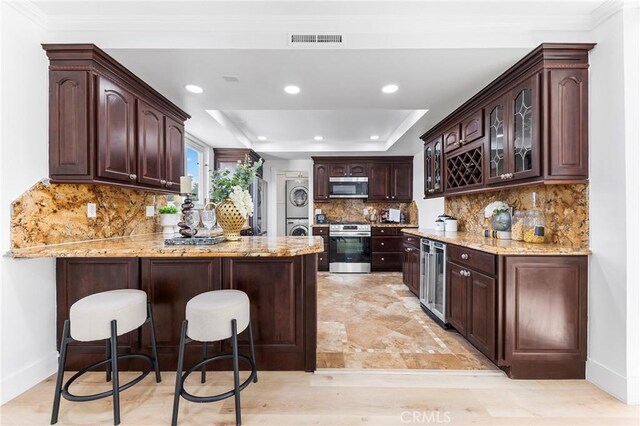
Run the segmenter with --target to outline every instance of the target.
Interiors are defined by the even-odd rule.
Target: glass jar
[[[521,210],[515,211],[512,219],[511,232],[511,239],[518,241],[523,241],[524,237],[524,232],[526,212]]]
[[[545,217],[543,212],[539,210],[535,210],[527,212],[525,221],[524,234],[524,241],[531,243],[543,243],[545,240],[545,228],[546,222]]]

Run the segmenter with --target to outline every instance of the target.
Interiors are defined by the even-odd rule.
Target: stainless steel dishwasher
[[[420,289],[420,303],[424,311],[437,322],[445,328],[447,323],[446,308],[447,297],[446,290],[446,244],[441,242],[429,239],[421,239],[421,267],[420,272],[421,276]]]

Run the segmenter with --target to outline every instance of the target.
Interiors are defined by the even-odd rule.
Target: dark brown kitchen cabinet
[[[314,201],[319,202],[329,202],[329,166],[326,164],[314,163],[313,181],[314,195]]]
[[[140,289],[138,259],[134,258],[70,258],[57,260],[56,264],[57,296],[57,340],[56,347],[59,348],[62,334],[64,321],[69,318],[69,311],[72,304],[85,297],[98,292],[119,289]],[[72,371],[76,371],[105,358],[105,341],[94,341],[92,342],[73,342],[68,353],[66,368]],[[139,340],[137,330],[118,337],[118,349],[123,354],[130,353],[136,351]],[[127,369],[129,364],[125,364],[122,369]]]
[[[352,177],[367,177],[368,175],[368,165],[365,163],[350,163],[349,166],[349,176]]]
[[[412,200],[413,196],[413,166],[412,162],[404,161],[406,162],[372,163],[369,167],[369,200],[379,200],[403,202],[408,202]]]
[[[97,173],[98,177],[135,184],[137,183],[136,146],[135,129],[136,123],[135,96],[104,77],[98,76],[97,140],[98,152],[97,160],[98,168]]]
[[[510,378],[540,378],[538,377],[561,379],[566,378],[579,379],[585,377],[585,369],[587,345],[587,302],[588,260],[586,256],[508,256],[504,263],[504,304],[505,308],[503,356],[504,362],[509,368]]]
[[[389,193],[391,173],[391,163],[375,163],[370,165],[369,170],[368,195],[368,199],[372,201],[385,201],[389,199]]]
[[[544,43],[535,49],[422,136],[425,146],[425,196],[433,194],[427,166],[433,162],[432,141],[442,136],[444,145],[445,182],[444,195],[490,191],[498,187],[509,187],[531,183],[556,184],[575,182],[580,183],[588,180],[588,53],[595,44]]]
[[[347,177],[349,168],[348,169],[348,164],[344,163],[340,163],[336,164],[330,164],[329,167],[329,176],[332,177]]]
[[[148,300],[153,309],[160,366],[162,370],[171,370],[177,363],[177,357],[176,350],[180,341],[180,325],[185,318],[185,306],[190,299],[201,293],[221,289],[221,259],[198,259],[144,258],[141,262],[141,289],[147,293]],[[201,360],[202,350],[200,345],[188,345],[185,354],[187,365],[193,365]],[[151,350],[149,331],[144,328],[141,331],[141,342],[142,350],[146,352]],[[212,352],[219,348],[219,343],[210,344]]]
[[[154,108],[143,101],[138,101],[138,139],[137,149],[139,153],[138,158],[138,175],[137,180],[139,183],[159,186],[165,186],[165,163],[164,159],[165,149],[165,134],[164,117],[158,109]]]
[[[327,226],[323,227],[319,226],[313,226],[312,229],[312,236],[322,236],[324,243],[324,252],[318,253],[317,268],[318,271],[329,271],[329,240],[328,242],[329,227]]]
[[[236,169],[238,162],[244,163],[246,159],[251,164],[260,160],[261,156],[256,152],[250,149],[234,148],[214,148],[214,170],[222,169],[226,169],[233,171]],[[261,166],[255,174],[259,177],[263,178],[263,167]]]
[[[468,309],[467,311],[468,292],[467,277],[462,274],[463,270],[457,265],[451,262],[447,262],[447,322],[465,337],[467,333],[467,319]]]
[[[419,238],[415,237],[409,237],[405,236],[403,246],[403,260],[402,264],[403,278],[403,282],[413,294],[419,297],[420,293],[420,257]]]
[[[49,59],[49,175],[54,182],[70,182],[112,184],[142,189],[177,192],[179,188],[179,178],[183,173],[184,151],[184,123],[190,116],[165,98],[96,46],[91,44],[42,44]]]
[[[381,271],[401,271],[403,259],[403,238],[399,228],[387,227],[372,227],[372,271],[380,272]]]
[[[494,278],[482,274],[471,270],[468,279],[468,301],[467,338],[470,342],[490,359],[495,359],[496,353],[496,282]]]
[[[443,170],[443,160],[444,156],[443,143],[443,138],[441,134],[435,139],[425,145],[424,150],[424,168],[425,180],[424,184],[425,192],[425,198],[427,197],[440,196],[444,189]]]

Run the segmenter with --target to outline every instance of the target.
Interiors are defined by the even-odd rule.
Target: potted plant
[[[211,185],[212,183],[211,198],[212,202],[216,205],[216,215],[218,223],[222,229],[224,235],[227,240],[238,240],[240,236],[240,232],[248,217],[253,215],[253,211],[254,205],[248,189],[255,178],[257,171],[263,163],[262,159],[252,164],[247,158],[243,163],[239,161],[233,172],[227,169],[215,170],[212,174]]]
[[[505,203],[501,201],[495,201],[486,206],[485,211],[485,218],[491,218],[491,224],[493,229],[497,231],[509,231],[511,227],[511,218],[510,207]]]
[[[179,221],[179,216],[177,207],[173,205],[165,206],[159,208],[160,219],[160,223],[163,228],[163,236],[173,236],[176,227]]]

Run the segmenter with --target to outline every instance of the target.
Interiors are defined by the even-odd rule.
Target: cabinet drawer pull
[[[464,261],[465,260],[469,259],[469,255],[465,253],[463,253],[462,255],[461,253],[461,257]]]
[[[433,189],[429,189],[429,191],[427,192],[432,193],[436,191]]]
[[[460,270],[460,275],[465,277],[469,277],[471,274],[471,272],[466,270]]]
[[[130,174],[129,176],[130,180],[136,180],[137,176],[136,174]]]
[[[162,186],[166,186],[167,182],[167,181],[163,179],[164,180],[160,180],[160,183]]]

